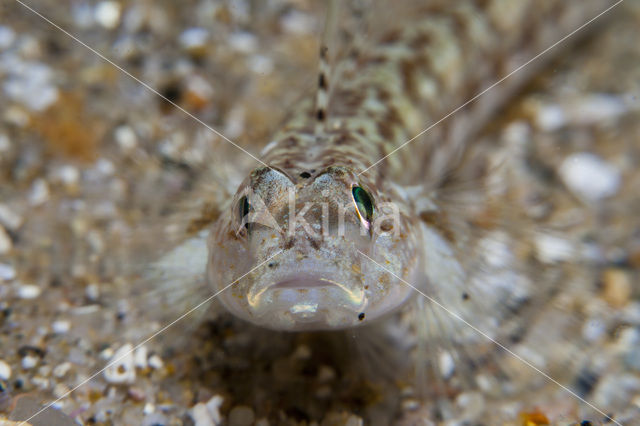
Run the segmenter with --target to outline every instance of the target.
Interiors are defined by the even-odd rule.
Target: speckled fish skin
[[[338,329],[365,324],[403,306],[413,290],[396,277],[410,283],[429,282],[431,286],[444,288],[438,298],[455,311],[461,311],[449,297],[459,300],[457,292],[469,280],[449,244],[455,235],[457,241],[468,240],[464,230],[446,226],[455,220],[419,220],[427,210],[439,217],[446,215],[435,196],[448,171],[455,167],[474,136],[501,104],[539,68],[552,53],[531,64],[418,139],[369,169],[399,146],[612,4],[600,1],[495,1],[430,2],[423,10],[424,18],[386,34],[379,42],[341,60],[340,72],[327,81],[331,95],[327,111],[317,111],[312,98],[303,101],[264,151],[262,159],[269,167],[255,168],[240,187],[230,207],[215,224],[209,238],[208,280],[218,291],[244,274],[248,274],[219,296],[224,306],[237,316],[264,327],[283,330]],[[389,233],[377,229],[364,236],[351,189],[356,186],[363,188],[372,196],[376,215],[390,213],[385,206],[397,206],[399,220]],[[305,220],[322,229],[323,213],[333,217],[342,206],[350,206],[346,214],[344,235],[332,231],[313,238],[301,225],[290,231],[291,216],[300,213],[310,203]],[[245,196],[252,208],[259,198],[276,222],[277,227],[258,225],[245,228],[239,213]],[[386,271],[365,258],[360,251],[385,267]],[[251,270],[272,257],[268,264]],[[326,122],[317,130],[319,118]]]

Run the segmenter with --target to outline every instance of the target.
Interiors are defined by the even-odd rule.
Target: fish
[[[446,210],[448,187],[456,177],[452,175],[473,136],[483,127],[501,105],[545,63],[544,59],[522,68],[523,58],[531,58],[605,8],[600,2],[586,3],[577,9],[562,2],[550,2],[542,6],[523,1],[505,13],[497,3],[486,5],[466,1],[451,7],[435,2],[422,10],[423,20],[386,34],[380,43],[341,59],[341,72],[332,78],[320,71],[318,97],[328,99],[324,107],[312,96],[302,101],[263,151],[258,169],[254,169],[240,186],[231,203],[207,234],[207,283],[217,291],[235,283],[218,297],[230,312],[257,325],[278,330],[335,329],[363,325],[399,308],[414,290],[402,282],[422,281],[420,289],[446,287],[450,291],[445,300],[460,299],[468,286],[469,272],[453,254],[463,243],[469,251],[474,243],[464,236],[470,230],[454,226],[470,217],[453,217]],[[402,146],[429,124],[460,105],[464,105],[436,130],[409,146]],[[487,86],[493,89],[474,103],[463,104]],[[188,241],[183,251],[204,253],[201,245]],[[491,297],[496,289],[472,289],[480,298]],[[493,88],[490,84],[511,73],[510,79]],[[492,208],[488,200],[476,210]],[[180,247],[166,259],[179,255]],[[206,261],[201,253],[198,268]],[[385,265],[386,272],[374,263]]]
[[[145,344],[154,337],[163,338],[164,359],[173,357],[178,365],[192,354],[199,383],[230,393],[232,402],[254,403],[260,416],[286,410],[287,416],[319,421],[346,394],[348,409],[360,412],[367,421],[391,422],[400,411],[404,424],[440,420],[490,423],[517,419],[517,410],[544,399],[549,386],[574,403],[557,396],[565,420],[609,418],[618,423],[632,418],[631,395],[598,392],[599,377],[623,367],[598,346],[600,333],[634,322],[633,312],[611,313],[594,296],[604,269],[614,282],[634,273],[630,248],[634,225],[628,214],[638,202],[622,203],[610,194],[593,197],[593,187],[580,191],[566,190],[571,175],[559,177],[537,152],[555,151],[534,145],[528,125],[509,122],[509,104],[558,59],[610,19],[620,1],[436,1],[394,9],[394,20],[387,17],[388,4],[330,2],[319,54],[315,88],[286,110],[290,113],[257,156],[242,147],[233,163],[220,151],[213,151],[197,168],[171,160],[171,147],[164,149],[163,167],[183,170],[192,179],[181,188],[186,197],[177,201],[173,175],[154,186],[143,180],[132,198],[142,206],[141,230],[119,240],[124,221],[111,223],[115,240],[105,243],[110,255],[96,260],[80,248],[72,251],[75,262],[103,277],[130,261],[141,267],[134,278],[115,278],[117,316],[98,325],[123,329],[119,339]],[[334,394],[317,404],[305,397],[319,386],[308,375],[335,377]],[[582,153],[557,168],[571,174],[571,165],[592,164],[615,181],[617,171]],[[478,394],[519,407],[490,415],[477,408]],[[574,118],[554,110],[545,125],[561,127],[559,119],[590,125],[588,109]],[[553,133],[558,150],[583,147],[575,136]],[[617,102],[603,96],[586,99],[599,109]],[[264,394],[283,400],[275,410],[264,409]],[[159,92],[165,102],[181,108],[167,90]],[[107,371],[121,379],[116,359]],[[73,326],[89,335],[90,322]],[[151,335],[145,327],[148,319],[156,320]],[[101,199],[103,193],[94,189],[89,201]],[[554,402],[544,408],[555,421]],[[203,322],[210,334],[194,331]],[[89,246],[102,246],[95,233]],[[630,111],[625,103],[615,117]],[[136,162],[145,157],[132,148]],[[205,357],[196,348],[201,346],[210,350]],[[136,374],[125,368],[124,380]],[[623,257],[602,255],[606,249]],[[73,223],[81,234],[83,221]],[[250,160],[252,169],[240,177]],[[40,224],[33,233],[41,240]]]
[[[512,377],[522,364],[554,382],[553,378],[506,347],[529,338],[539,346],[521,343],[519,352],[541,355],[572,331],[561,327],[545,336],[539,333],[563,315],[546,310],[572,277],[567,261],[594,263],[586,253],[585,230],[570,236],[532,212],[534,204],[515,195],[537,179],[532,174],[509,183],[510,163],[482,133],[506,104],[564,48],[558,46],[614,6],[616,2],[537,2],[464,1],[455,3],[429,2],[414,13],[420,17],[381,31],[378,41],[343,47],[332,63],[330,41],[321,45],[317,89],[301,100],[261,152],[258,166],[247,175],[217,219],[196,218],[198,233],[154,264],[176,294],[198,290],[198,301],[213,299],[228,313],[257,327],[282,332],[348,331],[371,341],[353,329],[368,331],[390,321],[406,321],[413,330],[413,376],[421,387],[431,382],[426,365],[437,371],[435,380],[467,388],[480,364],[497,376]],[[576,352],[587,352],[582,341],[567,346],[554,368],[576,369]],[[564,254],[553,260],[544,259],[544,242],[559,243]],[[559,387],[605,416],[583,398],[578,384]],[[193,271],[196,285],[177,290],[186,270]],[[586,371],[571,373],[578,383]]]

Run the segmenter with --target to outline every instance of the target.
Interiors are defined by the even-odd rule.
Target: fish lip
[[[300,274],[294,273],[280,277],[265,285],[255,291],[251,291],[248,296],[248,301],[251,306],[256,306],[258,305],[257,301],[261,299],[264,294],[270,291],[279,290],[294,290],[317,289],[328,287],[335,287],[344,289],[344,287],[321,276],[308,274]]]
[[[287,277],[265,287],[265,290],[284,289],[301,289],[325,287],[340,287],[338,284],[326,278],[313,276],[304,276],[300,277],[296,276],[297,277]]]

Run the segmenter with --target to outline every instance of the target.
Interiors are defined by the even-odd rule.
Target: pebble
[[[0,380],[6,380],[10,379],[11,375],[11,368],[7,362],[3,360],[0,360]]]
[[[136,147],[137,143],[137,136],[133,129],[128,126],[125,125],[117,127],[114,131],[114,137],[118,145],[122,151],[127,152],[131,151]]]
[[[33,368],[38,364],[38,357],[30,355],[26,355],[26,356],[22,358],[21,363],[22,369],[27,370]]]
[[[9,76],[5,80],[3,86],[4,91],[9,97],[25,106],[33,111],[43,111],[57,101],[58,97],[58,89],[52,84],[53,76],[53,72],[50,67],[42,63],[24,60],[16,58],[8,61],[7,69]]]
[[[536,117],[536,123],[538,127],[544,131],[551,132],[559,129],[566,124],[567,120],[564,109],[558,105],[553,104],[551,105],[544,105],[538,109]]]
[[[147,362],[148,350],[146,346],[141,346],[134,351],[134,365],[138,368],[143,370],[147,368],[148,364]]]
[[[22,299],[34,299],[40,296],[41,292],[41,288],[39,286],[31,284],[23,284],[18,287],[17,296]]]
[[[94,17],[94,10],[90,4],[83,2],[74,2],[74,3],[71,9],[71,13],[75,26],[81,29],[85,29],[93,26],[95,22]]]
[[[53,368],[52,373],[54,377],[61,378],[65,376],[70,370],[72,366],[72,364],[71,363],[67,361],[60,364]]]
[[[190,415],[193,420],[195,426],[215,426],[219,423],[215,423],[212,419],[208,411],[206,405],[203,403],[197,403],[190,411]]]
[[[563,238],[547,234],[540,234],[536,236],[535,241],[536,252],[538,259],[544,263],[555,263],[569,260],[573,258],[574,252],[574,248],[570,241]]]
[[[632,288],[631,278],[628,273],[620,269],[611,268],[604,271],[602,277],[602,282],[603,286],[602,293],[602,297],[612,308],[620,308],[626,305],[631,300]]]
[[[67,396],[70,392],[71,389],[66,384],[62,383],[57,383],[59,384],[56,384],[53,390],[53,394],[55,398],[63,398]]]
[[[211,417],[214,421],[217,424],[221,423],[222,419],[221,420],[221,415],[219,411],[224,399],[221,395],[215,395],[207,401],[206,405],[207,409],[211,415]]]
[[[331,411],[326,414],[323,420],[322,424],[325,425],[355,426],[360,426],[364,424],[363,419],[357,416],[344,411],[340,412]]]
[[[121,8],[120,4],[114,1],[102,1],[96,5],[94,12],[94,18],[97,23],[107,29],[113,29],[119,25],[121,13]]]
[[[559,170],[559,174],[564,183],[571,192],[582,200],[590,202],[597,202],[605,198],[615,195],[620,187],[621,179],[620,172],[614,167],[607,163],[598,156],[594,154],[586,152],[582,152],[568,156],[561,165]]]
[[[163,368],[164,364],[161,358],[156,354],[155,354],[150,357],[148,361],[148,365],[152,368],[157,370]]]
[[[0,224],[4,225],[8,229],[14,231],[18,229],[23,223],[23,218],[14,212],[7,206],[1,203],[0,204]]]
[[[167,417],[163,414],[159,412],[155,412],[145,417],[142,423],[142,426],[154,426],[165,425],[169,424]]]
[[[603,321],[596,318],[594,318],[585,322],[582,329],[582,335],[584,339],[590,342],[594,342],[599,340],[605,335],[606,331],[606,325]]]
[[[292,358],[295,359],[305,360],[310,358],[312,354],[311,350],[308,345],[302,344],[298,346],[297,347],[292,355]]]
[[[115,167],[113,163],[109,160],[104,158],[100,158],[96,163],[95,170],[103,176],[112,176],[115,172]]]
[[[16,274],[15,269],[10,265],[0,263],[0,280],[7,281],[13,280],[15,278]]]
[[[195,50],[203,48],[208,44],[209,37],[209,33],[207,29],[198,27],[193,27],[187,29],[180,34],[179,39],[180,44],[187,50]]]
[[[133,386],[128,389],[127,393],[130,398],[135,401],[138,402],[144,401],[146,397],[144,390],[138,387],[134,386]]]
[[[328,382],[332,380],[336,377],[336,373],[335,371],[332,367],[325,365],[321,365],[318,371],[317,379],[319,383],[324,383]]]
[[[47,201],[49,200],[50,194],[48,183],[43,179],[40,178],[35,180],[32,185],[30,191],[28,195],[28,201],[30,205],[35,207],[43,205]]]
[[[16,38],[15,32],[9,27],[0,25],[0,50],[2,50],[10,48],[14,42]]]
[[[13,248],[11,239],[5,229],[1,224],[0,226],[0,255],[6,254]],[[0,278],[2,278],[1,275],[0,273]]]
[[[55,174],[57,179],[65,185],[65,186],[70,187],[77,185],[80,179],[80,171],[75,167],[71,165],[63,165],[56,170]]]
[[[190,414],[196,426],[216,426],[221,424],[222,419],[219,410],[224,400],[222,396],[218,395],[214,395],[207,403],[198,403],[190,410]]]
[[[99,299],[100,293],[99,285],[96,283],[91,283],[86,287],[85,291],[85,295],[89,301],[95,301]]]
[[[229,411],[228,422],[229,426],[249,426],[253,424],[255,420],[255,415],[253,409],[247,406],[236,406]]]
[[[267,75],[274,71],[274,64],[272,59],[266,56],[257,54],[250,56],[248,64],[250,68],[254,73],[262,75]]]
[[[108,383],[116,384],[133,383],[136,376],[133,355],[133,346],[130,344],[125,344],[116,351],[110,361],[108,366],[104,371],[104,376]]]
[[[52,331],[56,334],[63,334],[67,333],[70,329],[71,325],[70,321],[66,320],[57,320],[52,323]]]
[[[206,102],[211,99],[214,93],[214,90],[210,83],[201,77],[197,75],[190,77],[187,83],[188,91],[199,98],[202,102]]]
[[[241,31],[233,33],[229,37],[228,42],[231,48],[241,53],[250,53],[254,52],[257,48],[257,40],[256,36],[250,33]]]
[[[485,406],[484,398],[480,392],[464,392],[457,396],[456,400],[456,404],[462,411],[462,417],[466,419],[478,419],[483,411]]]
[[[144,406],[143,410],[143,414],[148,415],[154,412],[155,412],[155,406],[153,403],[147,402]]]
[[[22,128],[26,127],[31,121],[30,116],[23,108],[15,105],[7,107],[3,115],[4,120],[9,124]]]
[[[419,408],[420,405],[418,400],[417,400],[413,398],[410,398],[403,401],[402,402],[401,406],[403,411],[413,411]]]

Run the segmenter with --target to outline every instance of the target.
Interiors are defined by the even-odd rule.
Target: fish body
[[[209,237],[208,281],[217,291],[235,283],[218,297],[233,314],[263,327],[284,330],[340,329],[366,324],[402,307],[415,289],[434,295],[441,303],[466,316],[473,313],[461,302],[470,293],[499,305],[505,303],[496,286],[506,286],[502,280],[492,284],[476,276],[459,253],[470,252],[478,242],[468,224],[472,218],[468,211],[449,211],[445,201],[453,173],[467,154],[475,136],[500,106],[552,55],[513,71],[611,4],[584,1],[578,5],[560,1],[539,2],[465,1],[452,4],[435,2],[422,8],[420,18],[384,32],[376,44],[352,49],[340,59],[333,77],[321,70],[318,89],[327,93],[326,107],[311,96],[301,102],[261,154],[262,166],[252,171],[239,188],[231,205],[214,226]],[[527,300],[532,289],[530,280],[515,273],[504,279],[520,281],[510,290]],[[452,116],[414,141],[416,134],[454,111]],[[477,212],[490,207],[490,200],[484,197],[472,207]],[[495,87],[490,86],[511,73],[510,78]],[[363,212],[362,197],[370,210]],[[487,93],[468,103],[488,87]]]

